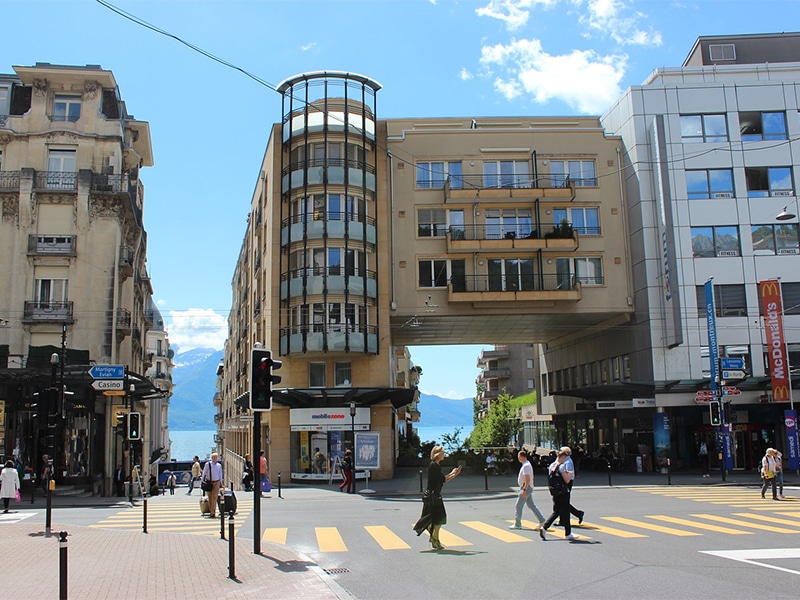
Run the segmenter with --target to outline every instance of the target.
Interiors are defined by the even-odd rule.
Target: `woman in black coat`
[[[457,476],[462,471],[460,466],[453,469],[449,474],[445,476],[440,465],[445,456],[444,448],[440,446],[435,446],[431,451],[431,462],[429,466],[427,488],[423,494],[423,506],[422,513],[414,528],[418,536],[426,529],[429,533],[431,546],[436,550],[444,549],[439,539],[440,526],[446,523],[446,513],[441,493],[443,484]]]

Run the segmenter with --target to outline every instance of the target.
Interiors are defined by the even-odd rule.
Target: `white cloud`
[[[547,7],[557,4],[558,0],[490,0],[489,4],[483,7],[478,7],[475,12],[479,16],[484,16],[498,19],[505,22],[507,29],[511,31],[517,30],[527,24],[530,14],[530,8],[535,5],[540,5]]]
[[[313,49],[316,48],[317,44],[316,42],[311,42],[300,46],[301,51],[308,51]]]
[[[462,68],[462,69],[460,73],[460,79],[464,81],[467,81],[473,79],[473,74],[466,68]]]
[[[482,47],[481,63],[487,67],[495,64],[505,72],[495,78],[495,89],[508,99],[515,99],[524,93],[530,95],[536,103],[544,103],[554,99],[564,101],[575,110],[585,113],[599,113],[606,109],[621,93],[620,83],[625,74],[627,57],[615,55],[600,56],[593,51],[582,51],[576,50],[564,55],[550,55],[543,51],[539,39],[515,40],[506,45],[500,44]]]
[[[169,322],[167,326],[170,343],[177,346],[182,352],[196,348],[211,348],[217,350],[223,349],[227,334],[227,319],[212,309],[191,308],[185,311],[169,310]]]
[[[572,0],[579,6],[586,4],[587,14],[581,15],[579,20],[591,30],[607,35],[621,45],[637,45],[660,46],[663,42],[661,33],[653,30],[647,32],[639,27],[639,23],[647,18],[646,14],[630,9],[625,0]]]

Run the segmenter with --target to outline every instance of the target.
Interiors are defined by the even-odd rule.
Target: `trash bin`
[[[225,513],[231,514],[236,513],[237,507],[237,501],[235,495],[232,490],[226,490],[224,493],[222,507]]]
[[[636,472],[640,474],[643,470],[643,463],[642,456],[637,454],[636,459]]]

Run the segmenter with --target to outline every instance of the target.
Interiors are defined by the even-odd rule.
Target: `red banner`
[[[790,391],[789,366],[783,327],[783,313],[781,287],[779,280],[766,280],[759,282],[762,307],[764,318],[766,337],[766,343],[772,388],[773,401],[782,402],[790,400]]]

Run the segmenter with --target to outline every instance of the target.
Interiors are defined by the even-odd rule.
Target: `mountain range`
[[[223,358],[223,351],[206,348],[196,348],[183,352],[177,349],[174,359],[175,365],[172,372],[173,381],[175,385],[169,407],[169,429],[176,431],[204,431],[215,430],[214,416],[216,412],[213,402],[214,395],[216,391],[217,369]],[[432,427],[464,426],[473,422],[473,406],[471,398],[461,399],[451,399],[421,392],[419,406],[421,414],[419,426]]]

